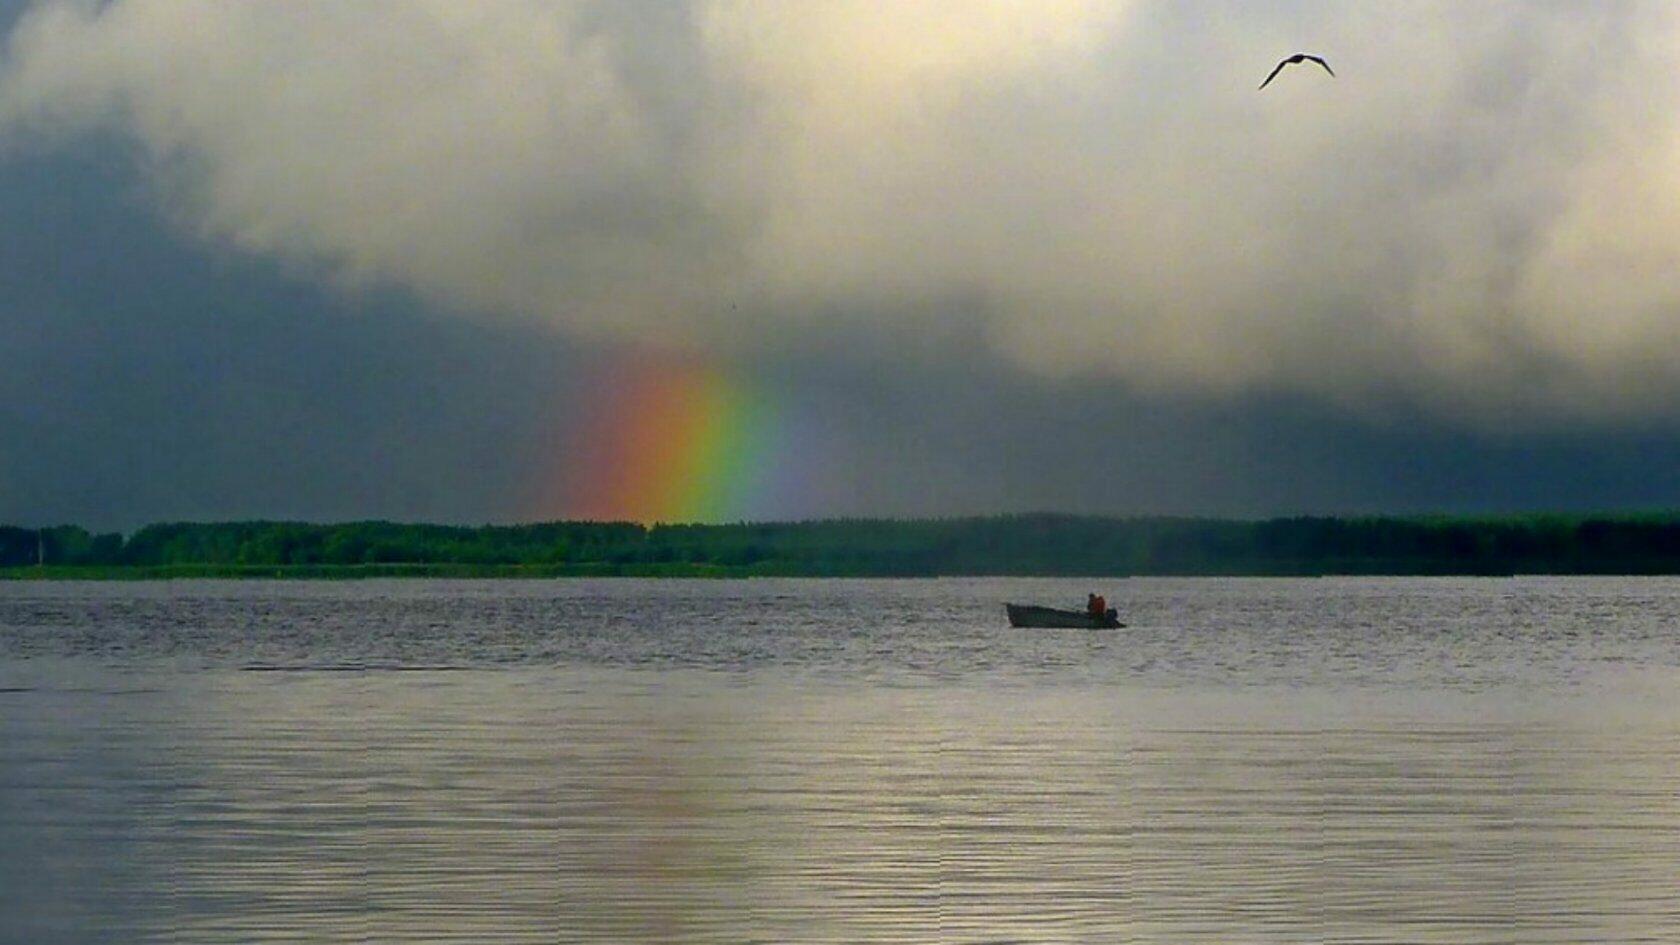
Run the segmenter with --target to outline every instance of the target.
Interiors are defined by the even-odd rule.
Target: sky
[[[0,2],[0,522],[128,528],[154,520],[256,518],[523,521],[581,517],[676,521],[1025,512],[1240,515],[1673,507],[1680,501],[1680,8],[1668,3],[1260,3],[685,0],[542,2]],[[1323,54],[1337,76],[1300,66],[1255,89],[1279,58],[1299,50]]]

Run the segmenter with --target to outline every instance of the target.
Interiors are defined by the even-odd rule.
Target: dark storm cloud
[[[1032,4],[247,4],[241,3],[41,3],[11,28],[0,94],[0,520],[127,526],[161,517],[383,517],[483,521],[567,514],[553,485],[624,345],[687,344],[795,405],[836,458],[780,515],[935,514],[1035,509],[1233,514],[1676,504],[1680,491],[1662,472],[1679,462],[1680,138],[1675,11],[1660,5]],[[1340,77],[1285,75],[1258,99],[1252,88],[1278,56],[1303,44],[1330,55]]]
[[[932,317],[968,319],[998,357],[1050,376],[1089,371],[1173,395],[1289,391],[1361,411],[1399,400],[1484,428],[1668,415],[1679,388],[1680,230],[1680,15],[1671,4],[1391,3],[922,2],[395,3],[53,2],[42,3],[13,28],[0,85],[0,129],[17,149],[105,128],[138,142],[162,209],[192,233],[306,267],[335,282],[395,286],[459,311],[518,316],[610,338],[679,340],[720,355],[739,354],[744,336],[793,342],[834,314],[886,332]],[[1338,77],[1292,72],[1257,95],[1258,77],[1300,44],[1341,63]],[[953,314],[928,303],[957,296],[977,302]]]
[[[563,423],[564,390],[576,364],[564,349],[529,342],[529,331],[497,331],[457,320],[426,320],[400,298],[334,296],[246,258],[203,252],[171,236],[127,190],[121,158],[13,162],[0,177],[0,275],[8,288],[0,315],[0,519],[128,526],[158,517],[227,518],[251,515],[478,519],[516,514],[533,452]]]
[[[316,519],[379,517],[477,522],[565,514],[563,506],[544,506],[557,455],[579,447],[577,405],[612,378],[610,349],[528,326],[449,319],[397,295],[323,291],[298,275],[237,255],[210,253],[163,230],[129,182],[128,158],[115,146],[5,165],[0,185],[0,273],[8,287],[0,323],[0,522],[78,521],[107,529],[172,518],[298,517]],[[752,371],[781,402],[800,404],[839,462],[778,515],[941,514],[1037,509],[1224,514],[1436,509],[1593,508],[1675,503],[1680,497],[1666,470],[1680,464],[1680,431],[1652,428],[1496,437],[1432,420],[1427,413],[1367,422],[1297,395],[1234,399],[1145,394],[1099,374],[1057,379],[1022,372],[999,358],[960,320],[893,338],[828,329],[801,352],[766,353]]]

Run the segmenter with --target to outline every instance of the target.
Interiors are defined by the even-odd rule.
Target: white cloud
[[[361,281],[401,283],[463,310],[539,318],[577,329],[739,346],[744,334],[796,336],[815,317],[913,328],[923,317],[968,318],[1018,362],[1049,371],[1098,370],[1168,390],[1297,389],[1349,405],[1398,396],[1471,420],[1664,413],[1680,387],[1680,265],[1680,32],[1672,6],[1635,4],[1184,5],[1080,2],[545,3],[507,2],[282,3],[120,0],[39,4],[14,29],[0,83],[0,128],[10,140],[117,127],[143,144],[169,211],[208,237]],[[1253,89],[1276,57],[1305,45],[1328,55],[1340,76],[1289,71],[1264,94]]]

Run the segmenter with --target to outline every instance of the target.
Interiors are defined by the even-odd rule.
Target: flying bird
[[[1307,61],[1315,62],[1321,66],[1334,78],[1335,74],[1324,59],[1318,56],[1302,53],[1298,53],[1279,62],[1259,87],[1262,91],[1287,65],[1297,65]]]

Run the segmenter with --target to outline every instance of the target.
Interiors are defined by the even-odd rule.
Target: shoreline
[[[451,563],[359,565],[281,565],[35,566],[0,568],[0,584],[90,581],[102,582],[200,580],[350,581],[383,579],[538,580],[609,578],[647,579],[652,578],[734,580],[758,578],[849,579],[918,579],[1013,578],[1121,580],[1131,578],[1388,578],[1641,577],[1680,576],[1680,571],[1619,569],[1597,570],[1474,571],[1436,568],[1332,570],[1301,568],[1245,569],[1111,573],[1028,571],[958,573],[816,570],[809,568],[688,564],[653,564],[479,565]]]
[[[269,521],[153,524],[131,533],[95,534],[77,526],[30,529],[0,525],[0,580],[55,580],[468,578],[473,579],[839,577],[1020,577],[1215,576],[1219,577],[1601,575],[1680,574],[1680,512],[1662,511],[1614,516],[1537,514],[1479,518],[1280,518],[1264,520],[1082,517],[1050,514],[938,520],[853,520],[705,525],[569,522],[498,526],[453,526],[373,521],[326,524]]]

